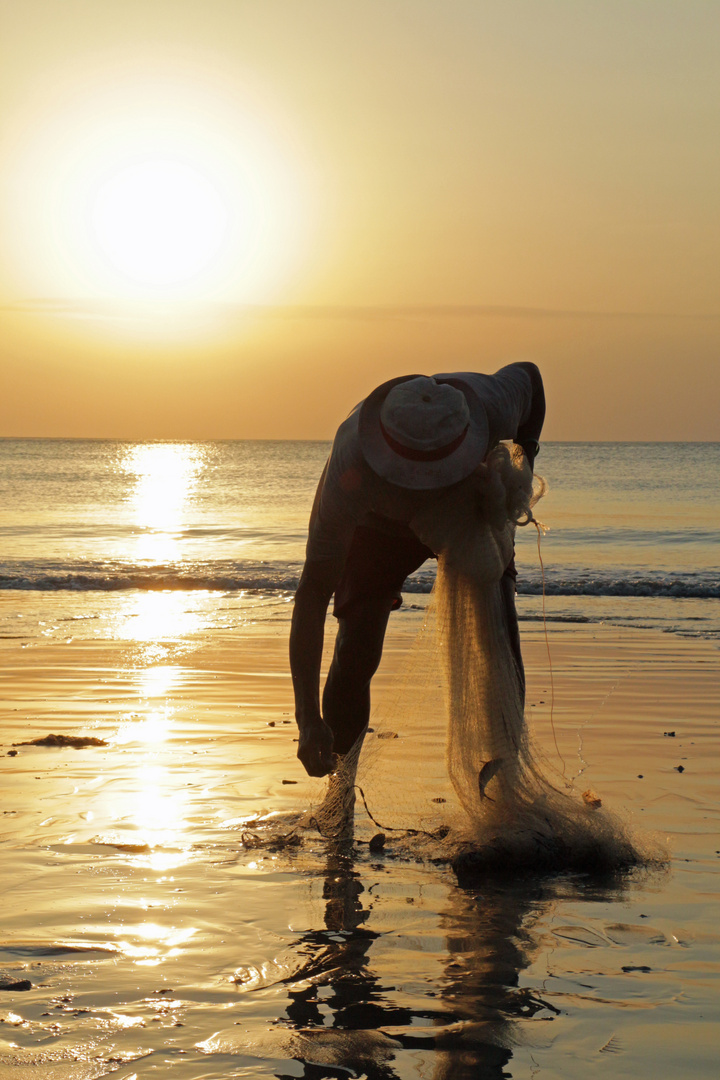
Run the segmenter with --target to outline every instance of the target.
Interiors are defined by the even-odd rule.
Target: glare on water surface
[[[177,771],[177,755],[191,733],[180,730],[174,700],[184,669],[170,658],[177,644],[202,628],[207,592],[166,589],[155,591],[131,590],[121,598],[113,632],[114,639],[135,644],[129,671],[138,705],[121,717],[113,744],[135,758],[122,785],[97,793],[95,820],[102,831],[101,842],[121,853],[128,864],[143,872],[170,873],[192,858],[188,834],[189,794]],[[119,465],[130,482],[125,503],[132,534],[124,556],[140,568],[151,566],[173,570],[182,565],[181,536],[189,526],[193,498],[207,462],[205,448],[196,444],[154,443],[128,446]],[[138,963],[159,963],[182,943],[170,928],[148,923],[135,928],[139,941],[121,941],[121,948]]]
[[[147,444],[130,447],[121,465],[132,484],[128,500],[134,534],[126,554],[138,567],[172,565],[182,563],[181,540],[183,531],[188,524],[191,501],[205,466],[203,447],[194,444]],[[115,631],[117,638],[152,643],[170,638],[177,639],[198,630],[202,625],[200,611],[207,594],[164,590],[130,593]]]
[[[203,607],[207,599],[207,592],[192,593],[164,591],[166,592],[131,593],[123,607],[122,614],[115,630],[115,636],[122,639],[149,643],[169,639],[177,639],[201,629],[203,624]]]
[[[172,717],[170,709],[159,709],[150,711],[140,717],[135,716],[128,720],[122,722],[114,742],[119,745],[138,742],[142,744],[144,749],[156,744],[164,743],[169,736],[172,725]]]
[[[182,928],[168,927],[155,923],[147,922],[132,926],[134,940],[119,940],[118,946],[122,952],[140,966],[155,966],[181,952],[181,946],[187,943],[197,932],[195,927]]]
[[[204,466],[202,448],[197,445],[179,444],[147,444],[130,447],[122,467],[134,483],[130,498],[134,520],[138,533],[132,554],[137,562],[170,562],[179,555],[178,535],[187,522],[188,504]]]
[[[139,674],[139,689],[143,697],[152,698],[163,697],[178,680],[181,674],[181,669],[175,665],[163,665],[146,668]]]

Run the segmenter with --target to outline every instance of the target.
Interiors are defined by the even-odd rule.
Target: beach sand
[[[492,882],[461,890],[447,865],[413,857],[412,843],[393,829],[439,821],[453,803],[444,774],[442,721],[425,646],[411,648],[422,615],[410,613],[394,620],[374,692],[375,711],[360,780],[373,816],[387,829],[385,851],[370,851],[367,842],[378,829],[358,803],[355,846],[335,846],[311,830],[300,832],[302,844],[252,847],[255,815],[278,814],[274,835],[288,835],[295,815],[321,800],[325,782],[308,780],[297,762],[285,622],[153,641],[3,641],[0,984],[0,1077],[90,1078],[341,1077],[631,1077],[715,1076],[719,1031],[720,936],[715,919],[720,862],[717,719],[720,696],[720,651],[712,644],[657,633],[561,625],[549,632],[554,678],[554,725],[567,777],[669,846],[669,871],[606,884],[566,879]],[[560,768],[550,727],[551,685],[542,626],[523,625],[529,710],[538,744]],[[96,737],[106,746],[16,745],[50,735]]]

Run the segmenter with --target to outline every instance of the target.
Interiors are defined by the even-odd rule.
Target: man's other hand
[[[319,719],[311,724],[306,724],[300,729],[299,742],[297,756],[310,776],[321,777],[333,772],[337,766],[337,756],[333,751],[333,733],[323,720]]]
[[[519,444],[521,447],[532,472],[534,472],[535,459],[539,451],[539,442],[534,439],[525,439],[523,440],[519,440]]]

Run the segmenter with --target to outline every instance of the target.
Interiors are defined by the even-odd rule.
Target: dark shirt
[[[428,491],[402,488],[388,482],[373,471],[363,457],[358,434],[359,403],[340,426],[318,488],[310,522],[306,559],[311,562],[328,560],[344,562],[356,527],[361,524],[387,531],[402,533],[408,532],[408,522],[438,496],[437,490]],[[525,364],[511,364],[492,375],[461,372],[436,375],[437,380],[459,379],[469,384],[485,407],[489,431],[489,451],[501,441],[517,439],[519,430],[529,421],[533,404],[533,383]],[[540,435],[540,430],[528,433],[535,439]]]

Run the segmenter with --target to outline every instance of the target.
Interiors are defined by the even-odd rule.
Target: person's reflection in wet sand
[[[626,885],[621,878],[597,880],[515,875],[499,878],[486,877],[482,883],[468,883],[451,891],[451,904],[442,917],[450,960],[445,968],[446,979],[441,994],[456,1022],[435,1036],[434,1045],[438,1053],[432,1080],[498,1080],[509,1075],[506,1069],[522,1036],[521,1021],[550,1022],[561,1012],[533,988],[520,986],[520,975],[531,963],[542,946],[534,927],[558,901],[569,899],[600,902],[619,899]]]
[[[304,934],[299,949],[309,957],[300,974],[307,980],[312,980],[307,987],[289,991],[292,1002],[287,1011],[288,1018],[296,1027],[325,1026],[325,1019],[318,1000],[318,988],[322,985],[332,985],[333,999],[323,1003],[333,1010],[335,1026],[344,1027],[345,1012],[358,1000],[357,988],[362,987],[359,999],[362,1004],[371,996],[374,980],[367,966],[367,952],[377,935],[361,926],[370,913],[362,905],[360,898],[364,890],[351,858],[333,845],[329,854],[323,892],[325,902],[325,930]]]
[[[373,910],[355,861],[352,837],[329,843],[324,885],[324,929],[305,933],[296,946],[303,963],[286,982],[290,1002],[280,1023],[294,1029],[290,1053],[304,1067],[301,1076],[314,1079],[342,1075],[341,1069],[357,1071],[373,1080],[397,1080],[393,1059],[403,1049],[435,1055],[433,1080],[502,1080],[517,1040],[516,1022],[530,1019],[551,1021],[558,1011],[532,989],[519,987],[520,975],[540,946],[532,927],[558,898],[576,890],[569,884],[537,879],[492,881],[470,888],[450,887],[448,908],[441,916],[441,927],[446,935],[448,958],[436,998],[428,994],[427,1009],[396,1004],[396,987],[386,986],[371,964],[372,945],[380,936],[368,926]]]
[[[532,925],[553,901],[553,890],[533,882],[503,883],[487,881],[478,892],[455,889],[452,894],[452,905],[443,917],[449,956],[441,995],[455,1023],[435,1036],[434,1044],[438,1054],[432,1080],[498,1080],[507,1074],[506,1069],[512,1057],[512,1046],[516,1039],[513,1030],[516,1021],[533,1017],[551,1019],[558,1011],[530,989],[519,987],[520,973],[530,964],[539,944],[532,934]]]
[[[305,959],[301,969],[293,974],[294,987],[288,990],[290,1002],[286,1010],[286,1021],[308,1039],[308,1054],[297,1058],[305,1067],[302,1076],[316,1078],[339,1075],[333,1068],[360,1070],[371,1080],[396,1080],[397,1075],[389,1062],[397,1046],[379,1030],[387,1024],[411,1024],[413,1014],[410,1010],[394,1008],[385,998],[385,989],[369,966],[368,955],[372,945],[379,935],[363,926],[372,910],[363,906],[364,887],[355,868],[351,840],[329,842],[323,893],[325,901],[325,929],[304,934],[297,947]]]

